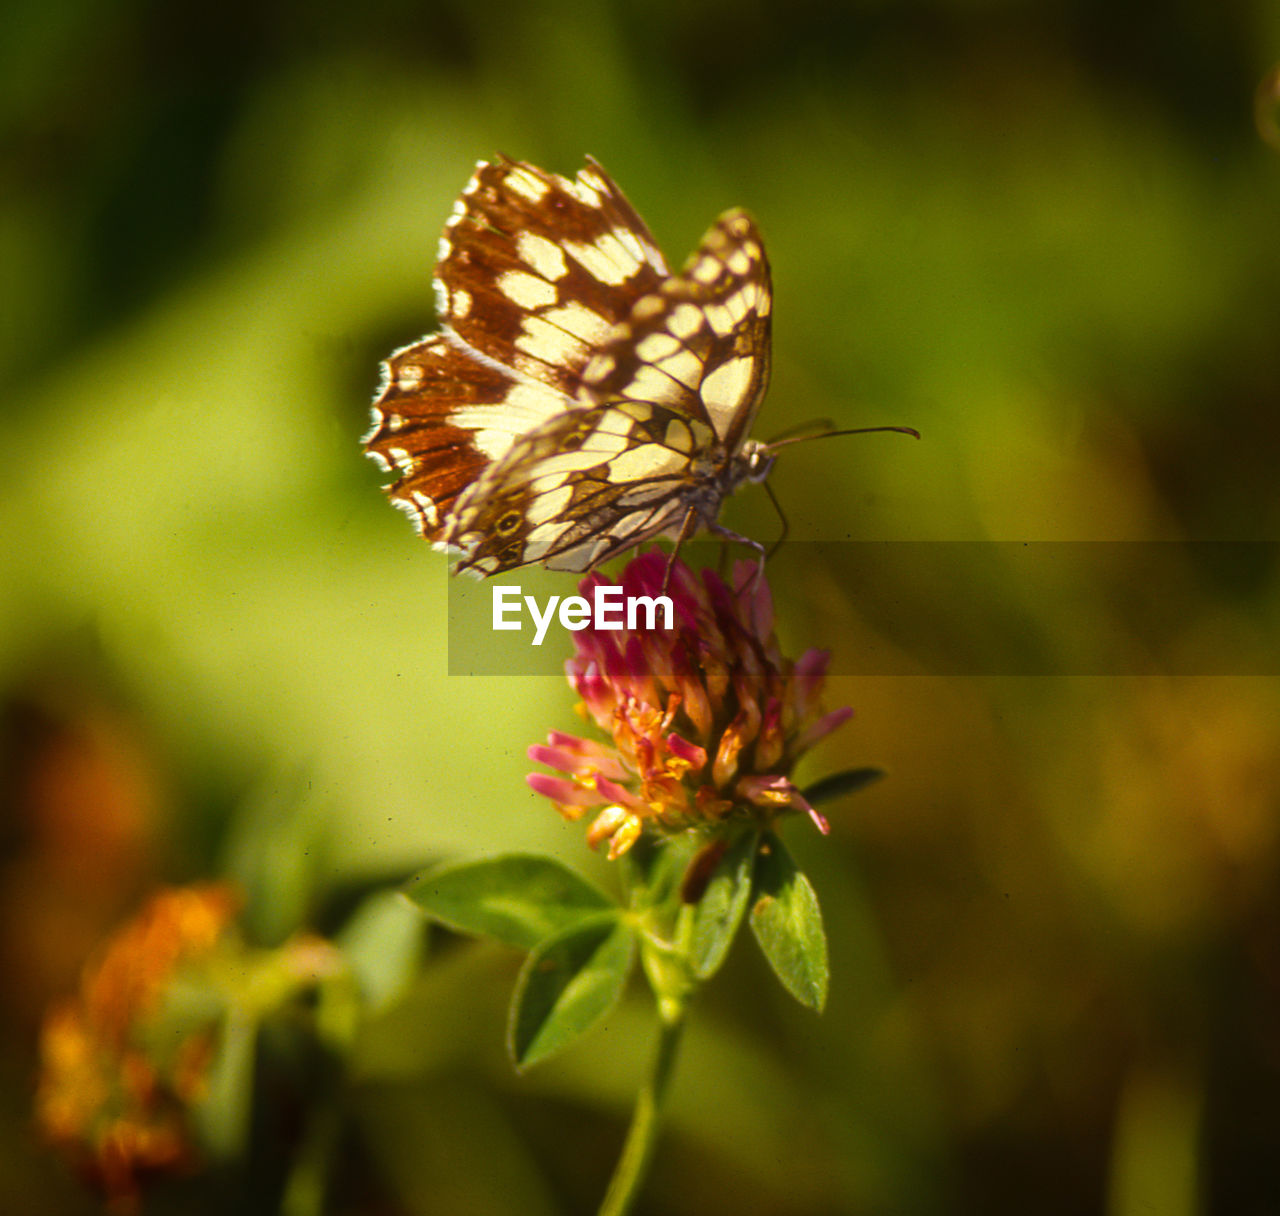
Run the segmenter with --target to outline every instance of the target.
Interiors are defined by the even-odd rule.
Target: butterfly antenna
[[[823,417],[805,421],[783,429],[772,438],[766,442],[765,447],[771,447],[780,441],[805,432],[814,431],[813,437],[824,434],[835,429],[836,425],[833,419]]]
[[[827,419],[819,419],[785,431],[764,445],[765,450],[771,454],[779,448],[793,444],[819,438],[890,431],[909,435],[919,440],[919,432],[913,428],[902,426],[883,426],[848,429],[832,429],[833,423]],[[789,520],[768,480],[764,480],[762,484],[782,524],[782,532],[761,559],[761,570],[766,556],[770,559],[779,550],[789,533]],[[797,430],[808,430],[816,426],[829,428],[809,434],[791,434]]]
[[[871,427],[822,431],[815,434],[791,436],[767,443],[764,448],[770,452],[782,447],[814,439],[859,434],[882,432],[893,432],[907,434],[919,440],[920,434],[916,429],[904,426],[877,426]]]

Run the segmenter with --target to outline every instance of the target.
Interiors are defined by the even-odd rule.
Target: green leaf
[[[509,1050],[518,1067],[528,1067],[564,1048],[604,1018],[620,998],[633,963],[636,943],[632,926],[614,916],[605,916],[571,926],[540,944],[531,952],[522,969],[512,1001],[508,1035]]]
[[[767,832],[762,838],[756,860],[750,921],[753,932],[768,962],[785,987],[802,1003],[818,1011],[825,1005],[829,976],[826,940],[817,898],[809,881],[798,869],[776,835]]]
[[[244,1009],[231,1008],[222,1024],[216,1049],[204,1081],[204,1097],[189,1108],[200,1135],[200,1144],[216,1161],[243,1160],[252,1136],[252,1106],[259,1026],[257,1018]]]
[[[816,806],[856,792],[886,776],[885,770],[874,767],[865,767],[835,773],[821,779],[803,791],[803,796],[811,805]]]
[[[753,863],[760,838],[757,832],[745,832],[736,839],[719,859],[700,899],[695,906],[691,944],[691,961],[697,978],[705,980],[717,971],[723,962],[740,925],[751,895]]]
[[[658,906],[676,897],[677,890],[700,841],[691,833],[659,838],[645,833],[624,856],[632,906],[638,908],[650,908]]]
[[[431,917],[461,932],[487,936],[528,950],[550,936],[616,907],[603,892],[560,863],[544,857],[516,854],[432,870],[409,880],[404,893]]]
[[[378,1011],[390,1004],[403,992],[417,972],[424,952],[425,927],[421,916],[393,889],[383,889],[367,897],[349,918],[335,940],[351,968],[367,1007]]]

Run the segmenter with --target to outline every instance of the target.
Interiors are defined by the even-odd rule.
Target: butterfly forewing
[[[446,327],[476,353],[572,397],[585,362],[641,294],[656,288],[669,274],[646,227],[603,171],[591,163],[572,181],[524,164],[506,161],[479,166],[446,225],[436,277],[438,302]]]
[[[479,165],[446,227],[435,278],[442,331],[391,356],[366,443],[371,455],[401,476],[388,490],[429,539],[461,552],[459,567],[488,575],[535,561],[560,569],[583,571],[649,537],[679,528],[689,517],[711,527],[723,496],[741,480],[742,447],[768,378],[770,291],[768,264],[754,222],[741,210],[720,217],[680,275],[670,275],[644,224],[601,168],[592,161],[572,180],[506,160]]]

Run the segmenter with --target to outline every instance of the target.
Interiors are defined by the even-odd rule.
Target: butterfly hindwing
[[[552,569],[584,571],[645,539],[679,525],[686,509],[682,491],[688,484],[698,451],[713,441],[707,425],[664,407],[643,402],[619,401],[600,406],[571,410],[521,437],[502,460],[486,471],[458,504],[454,534],[447,538],[467,555],[461,566],[490,575],[538,560]]]
[[[374,412],[376,425],[364,440],[368,452],[385,470],[399,473],[399,479],[388,489],[393,501],[408,513],[423,536],[439,542],[457,496],[488,467],[492,459],[475,443],[475,431],[456,419],[495,408],[508,394],[512,380],[499,369],[469,359],[440,333],[394,353],[384,365],[384,384]],[[529,426],[542,419],[540,415],[529,419]]]

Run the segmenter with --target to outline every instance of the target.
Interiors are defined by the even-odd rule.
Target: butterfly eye
[[[749,452],[747,458],[748,480],[755,482],[764,482],[772,469],[775,458],[773,454],[767,451],[756,448]]]

